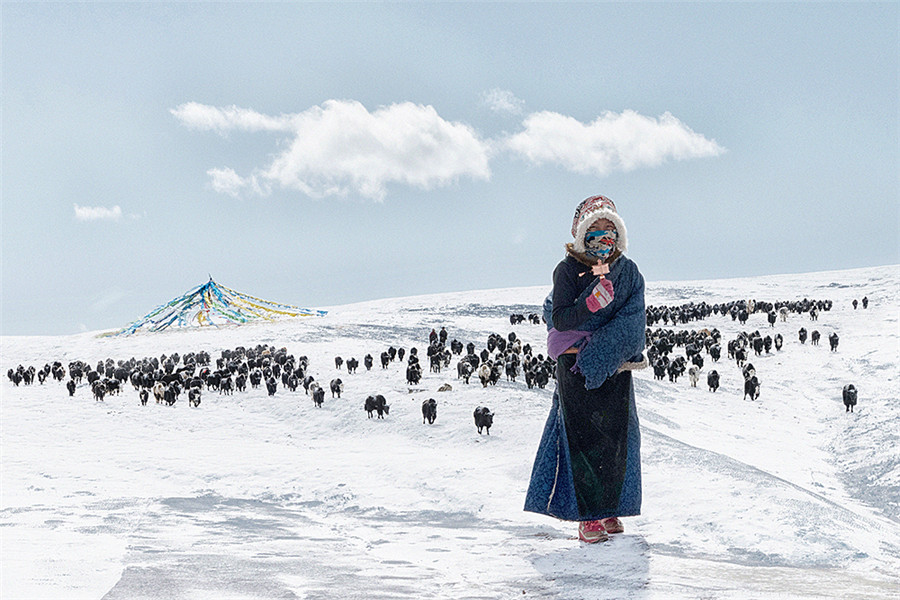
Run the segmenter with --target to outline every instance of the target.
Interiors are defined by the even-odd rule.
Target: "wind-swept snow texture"
[[[344,395],[317,409],[303,390],[266,395],[265,387],[225,397],[205,390],[200,408],[189,408],[184,394],[172,408],[154,402],[142,407],[132,386],[97,403],[84,383],[71,399],[60,382],[14,387],[4,376],[2,390],[1,596],[4,600],[46,598],[138,599],[333,598],[643,598],[652,599],[897,598],[900,593],[900,417],[898,374],[900,269],[893,266],[848,271],[726,280],[648,284],[648,305],[678,305],[691,301],[831,299],[835,305],[815,322],[794,314],[770,330],[765,314],[755,313],[745,326],[720,315],[676,328],[719,328],[725,342],[741,332],[783,333],[784,349],[751,359],[762,385],[759,400],[743,400],[741,372],[732,360],[707,361],[699,383],[654,381],[650,369],[636,374],[637,399],[643,434],[644,514],[625,521],[626,532],[594,547],[577,542],[574,525],[522,512],[524,495],[553,388],[527,390],[523,379],[486,388],[456,380],[455,362],[441,374],[430,373],[425,359],[423,381],[410,390],[399,360],[382,369],[377,358],[389,346],[426,350],[429,330],[446,326],[451,338],[483,348],[490,333],[515,333],[539,352],[547,351],[543,325],[509,325],[509,314],[537,312],[547,287],[468,292],[386,300],[334,307],[322,318],[101,339],[94,333],[62,337],[3,337],[2,369],[72,360],[96,361],[225,349],[266,343],[310,358],[310,373],[324,385],[338,375],[345,383]],[[371,352],[376,366],[352,375],[335,369],[334,356],[362,358]],[[367,419],[362,403],[369,394],[384,394],[392,409],[385,419]],[[478,435],[471,412],[481,404],[496,413],[490,435]],[[855,413],[845,413],[840,389],[851,382],[860,390]],[[423,426],[420,404],[429,397],[438,400],[438,421]],[[798,343],[800,326],[823,333],[820,346]],[[714,367],[722,377],[717,393],[707,391],[705,374]],[[838,352],[830,352],[826,339],[832,331],[840,335]],[[851,301],[868,296],[869,308],[853,310]]]

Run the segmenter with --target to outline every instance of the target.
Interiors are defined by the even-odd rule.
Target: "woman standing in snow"
[[[579,539],[591,543],[607,540],[608,534],[625,531],[619,517],[639,515],[641,502],[640,440],[631,371],[647,366],[643,354],[646,322],[643,279],[635,263],[623,255],[627,248],[627,231],[612,201],[603,196],[591,196],[578,205],[572,227],[574,242],[566,245],[567,255],[553,272],[553,288],[544,305],[544,316],[548,326],[548,354],[557,361],[557,387],[534,465],[524,510],[579,522]]]

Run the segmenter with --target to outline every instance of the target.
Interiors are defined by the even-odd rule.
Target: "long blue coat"
[[[565,398],[560,398],[559,385],[554,393],[552,404],[535,460],[524,510],[572,521],[592,520],[615,516],[632,516],[640,513],[641,499],[640,435],[631,372],[616,373],[626,363],[639,360],[644,344],[646,323],[644,299],[644,280],[634,262],[622,256],[614,261],[606,278],[613,283],[615,294],[613,302],[580,325],[579,329],[591,332],[591,337],[577,354],[577,366],[585,378],[585,387],[594,394],[608,395],[603,401],[622,403],[627,406],[627,433],[627,454],[624,460],[624,479],[616,482],[618,501],[615,506],[591,507],[578,500],[591,495],[578,488],[573,473],[570,446],[564,420]],[[552,307],[549,298],[544,307],[548,328],[552,326]]]

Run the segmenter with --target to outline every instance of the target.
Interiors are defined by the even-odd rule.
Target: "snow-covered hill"
[[[626,533],[591,547],[576,541],[574,525],[522,512],[524,494],[553,389],[528,389],[522,379],[489,387],[457,381],[455,363],[410,389],[399,361],[382,370],[377,357],[389,346],[425,349],[430,329],[445,326],[452,338],[484,348],[489,333],[515,333],[539,352],[546,352],[544,325],[509,325],[509,314],[537,312],[547,287],[476,291],[375,301],[331,308],[327,317],[241,327],[107,338],[86,334],[67,337],[2,337],[2,368],[136,357],[270,345],[310,358],[310,373],[323,383],[340,375],[346,392],[318,409],[302,390],[267,396],[264,388],[226,396],[206,391],[200,407],[141,405],[133,388],[96,403],[84,384],[71,399],[61,383],[15,387],[3,377],[1,498],[2,598],[529,598],[896,598],[900,592],[900,301],[900,267],[891,266],[848,271],[695,282],[648,282],[648,305],[708,301],[829,299],[835,306],[816,321],[794,314],[773,328],[786,338],[783,350],[752,358],[762,385],[758,401],[743,400],[741,372],[732,360],[705,363],[723,376],[716,394],[688,382],[654,381],[650,370],[635,375],[643,437],[644,515],[626,520]],[[773,332],[759,312],[743,327],[729,317],[715,316],[677,328],[718,328],[726,341],[743,331]],[[352,375],[335,369],[334,356],[363,358],[369,352],[377,365]],[[392,407],[384,420],[366,418],[362,399],[380,392]],[[477,434],[471,411],[482,404],[496,412],[490,436]],[[860,390],[856,413],[845,413],[840,390],[849,382]],[[426,397],[438,400],[438,421],[423,426],[420,405]],[[797,341],[800,326],[823,333],[819,347]],[[837,353],[827,347],[831,331],[841,336]],[[851,301],[868,296],[869,308],[853,310]]]

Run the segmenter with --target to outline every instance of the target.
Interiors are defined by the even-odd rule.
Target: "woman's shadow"
[[[623,599],[648,598],[650,547],[641,534],[612,534],[608,541],[595,544],[585,544],[572,537],[572,547],[531,554],[531,560],[536,570],[544,577],[548,590],[558,597],[586,599],[597,598]]]

